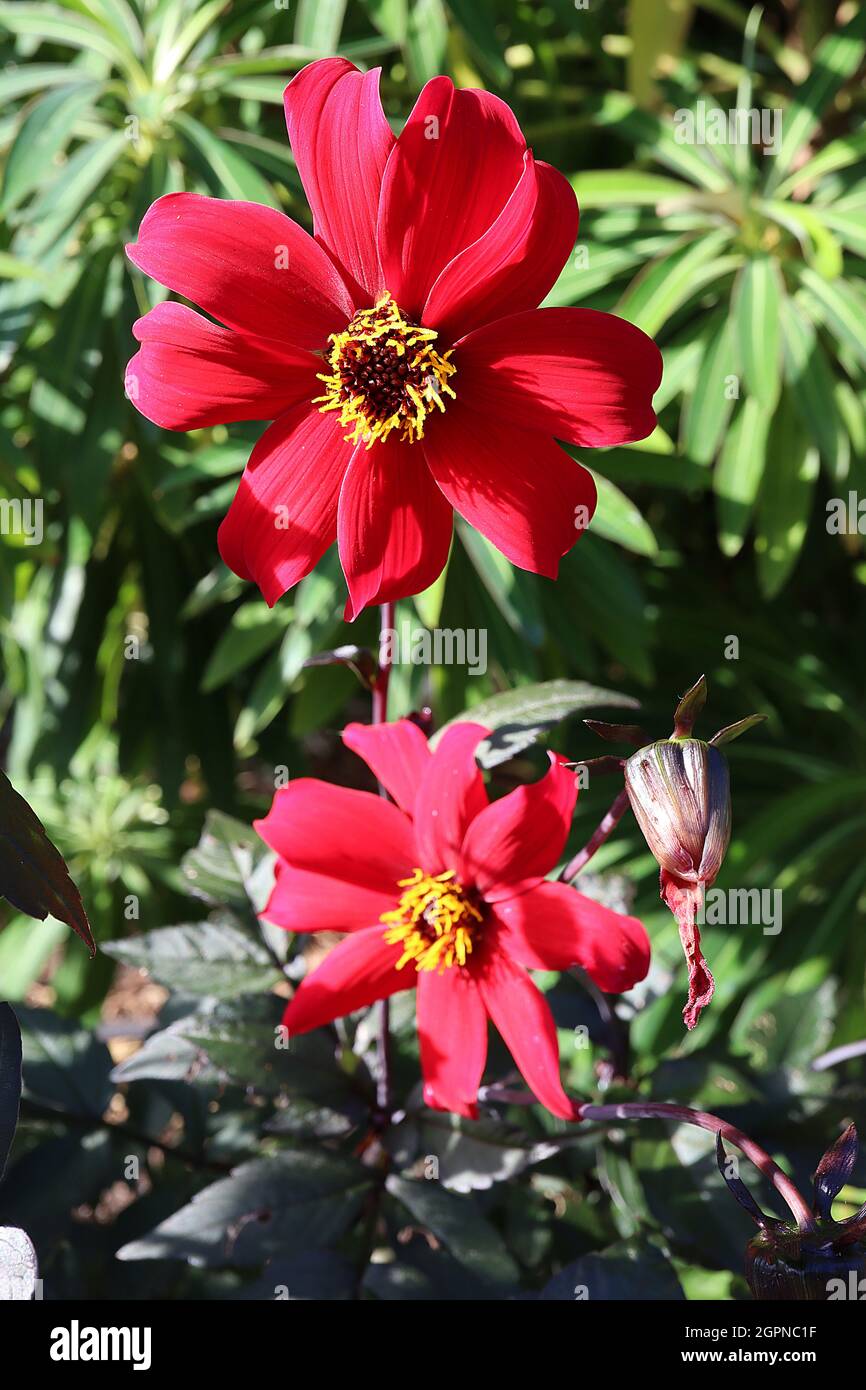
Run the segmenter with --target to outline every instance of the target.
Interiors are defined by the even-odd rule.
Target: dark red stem
[[[614,830],[629,804],[627,791],[623,789],[617,796],[606,814],[586,845],[565,867],[560,876],[561,881],[570,882],[580,873],[587,863]]]

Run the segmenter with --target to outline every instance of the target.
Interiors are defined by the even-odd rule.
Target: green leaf
[[[493,1293],[503,1293],[512,1289],[519,1281],[519,1272],[501,1237],[487,1221],[472,1198],[450,1192],[432,1181],[423,1180],[417,1181],[393,1175],[386,1180],[386,1187],[390,1196],[409,1212],[414,1220],[430,1231],[452,1256],[483,1285]]]
[[[201,691],[208,693],[218,688],[269,650],[282,636],[291,620],[291,609],[284,607],[269,608],[263,600],[256,599],[245,603],[235,611],[228,626],[211,654],[201,679]]]
[[[498,1121],[492,1122],[481,1120],[467,1121],[456,1115],[425,1110],[410,1116],[399,1128],[401,1150],[407,1146],[407,1125],[413,1127],[416,1152],[427,1160],[435,1157],[437,1180],[450,1190],[461,1193],[489,1189],[497,1183],[509,1181],[532,1165],[543,1161],[558,1151],[558,1144],[544,1141],[533,1142],[525,1131]]]
[[[675,179],[645,171],[629,169],[593,170],[573,176],[571,180],[581,210],[628,206],[655,206],[661,201],[674,198],[681,199],[694,194],[691,186]]]
[[[28,96],[35,92],[43,92],[50,88],[59,86],[66,87],[75,83],[88,80],[88,76],[83,70],[79,75],[67,64],[45,64],[29,63],[20,67],[10,66],[7,70],[0,72],[0,102],[4,105],[12,102],[23,96]]]
[[[145,77],[140,66],[130,59],[128,47],[120,45],[110,37],[104,26],[45,3],[26,3],[21,0],[4,0],[0,5],[0,24],[11,33],[36,38],[39,42],[55,43],[98,54],[137,78]]]
[[[17,1005],[16,1010],[21,1030],[23,1057],[22,1067],[24,1096],[58,1110],[67,1111],[80,1117],[100,1118],[109,1103],[113,1089],[110,1079],[111,1059],[107,1048],[94,1035],[75,1023],[62,1019],[45,1009],[35,1009]]]
[[[724,311],[711,322],[705,343],[694,391],[687,405],[685,415],[685,450],[688,456],[700,464],[709,464],[715,458],[733,405],[732,384],[737,374],[736,343],[733,318]]]
[[[866,367],[866,336],[863,331],[863,325],[866,320],[866,300],[854,284],[842,279],[828,281],[807,267],[801,267],[798,272],[803,291],[802,302],[824,325],[842,345],[848,347],[862,365]]]
[[[406,43],[406,51],[413,83],[419,86],[443,71],[447,46],[448,32],[445,10],[440,0],[413,0],[409,12]]]
[[[158,929],[136,937],[106,943],[102,949],[113,958],[144,971],[169,988],[182,993],[232,999],[239,993],[267,989],[281,977],[264,946],[230,920],[210,920]]]
[[[101,89],[100,84],[91,82],[77,84],[51,91],[37,101],[28,111],[19,129],[6,161],[0,205],[0,213],[5,216],[41,184],[52,169],[55,159],[69,141],[75,122],[92,104]]]
[[[346,0],[299,0],[294,32],[295,42],[324,54],[329,54],[338,50],[346,6]]]
[[[768,438],[766,466],[757,505],[755,545],[758,575],[762,592],[771,599],[782,589],[798,558],[808,527],[819,466],[818,452],[805,433],[790,398],[786,394],[781,403]]]
[[[677,310],[696,295],[708,284],[717,281],[741,263],[738,255],[720,257],[719,253],[731,240],[731,233],[723,228],[691,241],[686,245],[650,264],[631,284],[617,306],[617,313],[633,322],[651,336],[655,335]]]
[[[20,1029],[14,1011],[8,1003],[0,1003],[0,1181],[3,1176],[17,1125],[22,1083],[22,1045]]]
[[[162,33],[171,35],[170,41],[158,43],[154,53],[153,66],[153,81],[158,86],[164,86],[190,52],[225,9],[225,0],[208,0],[208,3],[198,3],[186,23],[178,30],[163,28]]]
[[[563,1268],[544,1288],[538,1296],[541,1301],[589,1301],[590,1305],[597,1300],[622,1301],[682,1301],[685,1297],[673,1266],[658,1249],[648,1244],[615,1246],[601,1252],[587,1254]]]
[[[448,8],[455,22],[467,37],[473,51],[502,88],[512,82],[513,72],[504,59],[497,29],[497,15],[494,0],[449,0]]]
[[[370,1171],[356,1162],[318,1150],[283,1151],[278,1157],[257,1159],[236,1168],[230,1176],[207,1187],[188,1204],[144,1236],[122,1247],[116,1254],[120,1260],[183,1259],[207,1267],[260,1265],[267,1258],[299,1255],[334,1244],[355,1222],[373,1180]]]
[[[198,845],[183,857],[181,868],[192,895],[220,908],[230,904],[247,908],[249,904],[247,885],[259,859],[264,855],[264,846],[253,828],[216,810],[210,810],[207,814],[204,827]]]
[[[735,556],[742,547],[764,469],[766,440],[771,416],[755,397],[749,397],[742,404],[727,434],[714,475],[714,489],[716,494],[720,546],[724,555]]]
[[[843,454],[843,429],[836,404],[833,373],[814,326],[798,304],[787,298],[782,304],[782,314],[785,375],[794,405],[832,475],[842,476],[839,461]]]
[[[0,894],[28,916],[43,920],[50,914],[69,925],[87,946],[92,956],[96,948],[79,892],[69,875],[63,857],[49,839],[40,821],[26,801],[15,790],[4,773],[0,772]]]
[[[236,149],[211,131],[186,112],[175,112],[171,121],[185,139],[202,158],[208,170],[212,171],[227,197],[272,206],[279,206],[271,188],[244,156]]]
[[[517,569],[477,530],[458,517],[457,530],[461,541],[481,581],[510,627],[532,645],[537,645],[543,637],[543,626],[538,601],[535,577]]]
[[[491,696],[450,721],[436,732],[431,740],[431,747],[435,748],[444,731],[455,724],[468,721],[480,723],[491,730],[491,737],[480,745],[478,757],[483,767],[489,768],[507,760],[530,746],[568,716],[604,708],[637,708],[639,703],[630,696],[596,687],[585,682],[557,679],[551,681],[523,686]]]
[[[115,132],[82,144],[69,158],[53,179],[46,181],[21,216],[29,225],[36,224],[43,228],[52,224],[58,229],[69,227],[85,209],[92,194],[115,167],[127,144],[124,132]]]
[[[773,409],[779,396],[781,368],[780,309],[782,294],[780,278],[774,261],[768,256],[760,256],[748,261],[739,275],[734,294],[734,311],[740,358],[747,388],[769,411]]]
[[[866,10],[860,8],[845,27],[828,34],[817,47],[810,76],[797,90],[794,100],[784,116],[784,135],[768,181],[768,191],[772,191],[788,171],[797,153],[807,142],[817,128],[824,112],[845,81],[856,73],[866,50],[864,35],[866,31]]]
[[[858,163],[866,154],[866,131],[859,131],[831,141],[779,184],[775,191],[776,199],[785,199],[801,185],[808,185],[818,181],[829,173],[836,172]]]
[[[590,523],[597,534],[638,554],[651,557],[658,553],[658,545],[652,530],[634,504],[612,481],[589,469],[595,481],[598,495],[597,508]]]
[[[841,247],[829,224],[829,220],[823,209],[817,211],[813,205],[768,200],[760,204],[760,208],[797,238],[807,261],[822,277],[832,279],[842,274],[844,265]]]

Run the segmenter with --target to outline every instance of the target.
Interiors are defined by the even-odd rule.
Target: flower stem
[[[560,875],[560,881],[570,882],[581,872],[589,860],[607,839],[616,827],[629,804],[627,791],[623,789],[617,796],[606,814],[586,845],[565,867]]]
[[[378,669],[372,695],[372,721],[374,725],[387,722],[387,709],[393,645],[387,634],[393,630],[395,619],[395,602],[387,602],[380,605],[380,627]],[[387,997],[379,1002],[378,1066],[377,1083],[377,1104],[382,1117],[389,1116],[391,1107],[389,1001]],[[388,800],[388,794],[383,784],[378,782],[379,795]]]
[[[763,1148],[734,1126],[716,1116],[689,1108],[666,1103],[629,1103],[601,1105],[586,1104],[579,1107],[580,1120],[606,1122],[636,1119],[663,1119],[692,1124],[721,1135],[723,1139],[740,1149],[772,1184],[790,1209],[802,1234],[815,1229],[815,1220],[809,1205],[791,1180]]]

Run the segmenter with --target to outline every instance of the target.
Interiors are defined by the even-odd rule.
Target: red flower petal
[[[544,431],[575,444],[588,447],[622,444],[647,437],[657,422],[650,402],[662,378],[662,357],[652,340],[638,328],[614,315],[588,309],[546,308],[512,315],[472,332],[459,344],[455,354],[457,390],[474,409],[523,428]]]
[[[468,825],[488,805],[483,780],[474,756],[478,743],[490,732],[478,724],[462,722],[445,729],[418,790],[415,808],[415,837],[420,867],[433,874],[449,869],[458,869],[460,851]]]
[[[353,314],[352,300],[339,274],[323,249],[302,228],[274,208],[246,202],[222,200],[191,193],[174,193],[160,198],[150,207],[141,224],[138,242],[126,247],[129,258],[142,272],[192,301],[226,325],[239,331],[317,349],[323,347],[330,333],[342,329]]]
[[[410,969],[397,970],[394,963],[401,957],[399,948],[384,941],[385,928],[378,926],[351,934],[329,952],[322,963],[304,979],[284,1012],[283,1023],[290,1035],[299,1035],[414,985],[417,973]]]
[[[487,1016],[477,984],[471,972],[456,967],[441,973],[427,971],[417,972],[417,1021],[424,1086],[424,1100],[431,1108],[448,1111],[470,1118],[477,1118],[477,1095],[487,1056]]]
[[[569,1120],[578,1118],[577,1106],[564,1094],[560,1077],[558,1044],[554,1020],[545,1000],[526,972],[500,951],[490,951],[477,978],[485,1006],[527,1084],[540,1102],[556,1115]]]
[[[683,1011],[683,1020],[690,1031],[697,1025],[702,1011],[711,1001],[715,988],[714,979],[706,964],[701,947],[700,932],[696,920],[696,914],[702,898],[704,885],[687,882],[679,879],[662,867],[660,874],[661,896],[676,918],[688,969],[688,999]]]
[[[272,420],[301,398],[309,401],[316,392],[318,360],[307,350],[238,334],[214,324],[177,302],[162,302],[133,325],[133,334],[142,345],[126,369],[126,394],[143,416],[165,429],[186,430],[245,420]]]
[[[435,77],[425,85],[390,156],[382,183],[378,228],[378,241],[385,283],[404,313],[418,321],[433,283],[448,263],[487,230],[499,215],[522,174],[525,143],[515,117],[506,104],[486,91],[455,89],[447,77]]]
[[[544,882],[525,894],[497,903],[493,910],[499,929],[497,944],[524,966],[535,969],[563,970],[574,964],[582,966],[601,989],[610,992],[623,992],[644,978],[649,967],[650,945],[641,921],[607,908],[563,883]]]
[[[446,562],[452,534],[452,509],[431,477],[420,448],[389,438],[368,449],[362,444],[357,445],[343,482],[338,505],[338,537],[340,558],[350,592],[344,617],[352,622],[367,605],[406,597],[425,590],[439,576]]]
[[[421,441],[432,475],[453,507],[496,546],[515,565],[550,578],[557,576],[560,557],[575,543],[595,509],[596,491],[591,475],[544,434],[515,427],[493,414],[482,414],[454,400]],[[462,389],[458,367],[457,390]]]
[[[396,881],[410,874],[416,862],[411,822],[396,806],[372,793],[341,787],[315,779],[302,778],[277,791],[268,816],[253,823],[264,841],[292,866],[389,896],[392,907],[400,893]]]
[[[495,223],[475,242],[463,250],[442,270],[427,299],[422,320],[451,341],[481,324],[537,306],[553,286],[571,252],[577,236],[579,216],[576,197],[566,178],[548,164],[536,162],[531,151],[525,152],[523,174]]]
[[[401,719],[390,723],[376,725],[350,724],[343,730],[343,739],[346,745],[360,756],[401,808],[410,815],[413,815],[417,790],[432,758],[426,738],[420,728],[410,720]]]
[[[228,514],[218,530],[218,544],[223,560],[238,576],[255,581],[271,607],[283,593],[311,571],[336,536],[337,500],[351,452],[334,420],[304,401],[288,410],[267,429],[253,451]]]
[[[315,235],[339,261],[358,305],[375,300],[384,288],[376,241],[376,230],[382,175],[395,138],[380,106],[378,68],[362,74],[343,57],[318,60],[301,70],[285,89],[284,102],[289,141],[314,218]]]
[[[536,783],[520,787],[485,808],[469,826],[462,847],[462,871],[466,882],[473,883],[489,903],[512,897],[538,884],[557,862],[568,836],[577,795],[575,776],[558,754],[549,752],[551,767],[546,775]]]
[[[394,909],[399,891],[395,884],[388,893],[326,875],[294,867],[279,859],[275,868],[275,882],[268,903],[259,916],[265,921],[294,932],[312,932],[327,931],[350,932],[366,928],[379,921],[383,913]]]

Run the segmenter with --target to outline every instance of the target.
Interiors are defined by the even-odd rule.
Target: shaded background
[[[65,0],[63,4],[0,3],[0,497],[44,500],[44,537],[36,546],[8,533],[0,550],[3,763],[70,863],[100,942],[203,918],[181,863],[215,808],[245,826],[269,804],[276,766],[363,785],[363,768],[340,749],[338,731],[349,718],[367,719],[369,702],[349,669],[304,667],[316,651],[346,643],[374,644],[375,613],[348,628],[339,618],[345,594],[335,555],[273,610],[219,562],[215,535],[259,426],[201,430],[184,436],[157,430],[122,395],[123,367],[132,353],[131,324],[161,293],[122,254],[154,197],[181,188],[274,204],[309,226],[308,212],[285,137],[280,94],[291,74],[315,56],[343,53],[361,66],[381,64],[385,112],[399,125],[428,76],[446,71],[461,85],[489,86],[513,107],[535,152],[573,177],[582,227],[574,256],[547,301],[619,311],[658,339],[666,375],[657,397],[659,428],[636,447],[580,455],[604,479],[592,531],[564,561],[557,584],[514,570],[481,538],[458,526],[447,576],[398,617],[444,628],[486,628],[490,669],[478,677],[459,666],[399,668],[392,683],[392,716],[429,703],[439,723],[497,691],[564,676],[638,699],[646,727],[666,734],[675,698],[705,671],[711,685],[700,733],[756,711],[770,717],[733,748],[734,837],[719,886],[782,889],[783,925],[777,936],[756,925],[708,928],[717,995],[695,1034],[686,1037],[684,968],[673,922],[658,904],[656,870],[630,816],[592,865],[610,877],[594,887],[645,919],[655,949],[651,978],[623,1005],[631,1024],[631,1088],[723,1112],[808,1173],[843,1117],[863,1117],[863,1061],[819,1073],[809,1063],[825,1049],[866,1036],[864,582],[863,536],[830,533],[827,501],[866,493],[866,256],[862,73],[865,29],[857,5],[295,0]],[[261,1150],[244,1098],[259,1083],[251,1052],[239,1100],[213,1055],[189,1085],[189,1056],[126,1085],[121,1098],[109,1068],[126,1063],[162,1007],[166,994],[121,947],[90,961],[65,928],[5,912],[0,926],[0,993],[21,1002],[26,1045],[31,1050],[28,1097],[0,1219],[32,1227],[50,1291],[237,1295],[247,1276],[113,1261],[114,1250],[165,1217],[216,1173]],[[654,1288],[659,1249],[669,1253],[689,1297],[743,1296],[738,1270],[748,1228],[722,1196],[703,1135],[675,1148],[652,1129],[602,1143],[590,1135],[561,1148],[559,1164],[526,1158],[472,1183],[525,1288],[541,1289],[564,1263],[638,1242]],[[674,112],[751,107],[785,112],[777,152],[678,142]],[[561,1024],[566,1079],[589,1096],[610,1038],[579,986],[570,980],[548,982]],[[211,905],[250,908],[236,874],[241,827],[213,821],[205,853],[226,852]],[[412,1272],[375,1296],[470,1296],[449,1264],[447,1275],[409,1259]],[[579,800],[572,851],[593,831],[615,789],[598,780]],[[571,758],[604,751],[573,717],[552,741]],[[153,972],[175,988],[160,1023],[206,991]],[[117,1156],[140,1151],[150,1190],[133,1189]],[[496,771],[500,787],[532,773],[533,754]],[[401,1033],[406,1086],[416,1075],[409,1018]],[[267,958],[242,983],[251,990],[270,982]],[[594,1049],[573,1042],[574,1024],[587,1023]]]

